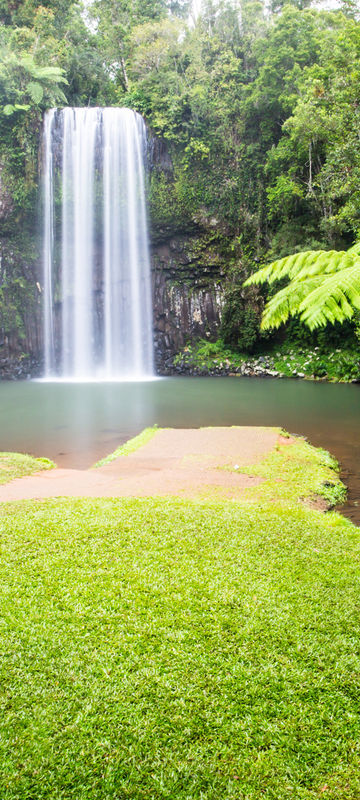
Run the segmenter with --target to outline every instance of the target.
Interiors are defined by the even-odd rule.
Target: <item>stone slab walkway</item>
[[[291,439],[284,439],[277,429],[254,427],[216,427],[197,429],[160,429],[149,442],[130,455],[118,457],[115,461],[101,467],[89,470],[57,469],[39,472],[27,477],[19,478],[0,486],[0,502],[61,497],[124,497],[177,496],[188,498],[240,499],[243,489],[257,485],[262,482],[262,478],[249,476],[236,471],[228,471],[220,467],[248,466],[258,462],[271,452],[278,442],[291,443]]]

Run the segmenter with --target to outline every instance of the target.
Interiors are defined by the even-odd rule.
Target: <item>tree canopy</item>
[[[37,169],[37,150],[42,112],[53,105],[128,105],[143,114],[150,128],[166,141],[173,167],[171,182],[155,171],[152,178],[152,213],[156,222],[170,219],[184,228],[210,221],[224,251],[225,268],[230,280],[254,271],[259,259],[275,261],[302,250],[347,250],[358,237],[360,226],[360,147],[359,140],[360,27],[358,3],[353,0],[342,0],[335,10],[322,9],[308,0],[275,0],[270,5],[262,0],[203,0],[199,15],[191,14],[192,4],[182,0],[94,0],[84,6],[73,0],[0,0],[0,157],[13,197],[15,219],[32,212]]]

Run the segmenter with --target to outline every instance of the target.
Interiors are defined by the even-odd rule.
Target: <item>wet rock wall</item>
[[[216,253],[205,251],[208,261],[205,267],[192,254],[195,246],[199,244],[198,239],[180,237],[156,246],[152,252],[153,309],[155,362],[158,372],[166,371],[167,364],[177,352],[187,344],[200,338],[216,338],[220,320],[223,297],[223,289],[221,281],[221,267]]]

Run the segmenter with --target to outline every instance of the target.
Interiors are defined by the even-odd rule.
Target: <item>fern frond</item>
[[[313,289],[301,302],[298,309],[301,315],[301,319],[311,330],[325,325],[329,322],[333,323],[337,322],[341,323],[352,317],[355,309],[360,309],[360,258],[356,258],[351,265],[337,273],[324,278],[319,286]]]
[[[287,277],[291,280],[302,280],[312,276],[320,275],[325,273],[329,274],[334,273],[352,265],[357,255],[356,250],[354,247],[351,251],[337,251],[333,250],[325,251],[306,251],[289,256],[273,262],[250,276],[245,283],[244,286],[255,284],[272,283]]]
[[[349,249],[348,249],[347,253],[353,255],[360,256],[360,242],[358,242]]]
[[[67,81],[64,76],[64,70],[56,66],[47,66],[45,67],[37,65],[30,54],[24,54],[19,61],[20,65],[30,74],[32,78],[46,82],[54,83],[62,83],[67,84]]]
[[[30,96],[32,101],[37,104],[41,103],[43,96],[44,92],[43,91],[43,87],[38,82],[30,81],[27,86],[27,91]]]
[[[319,276],[315,276],[303,281],[294,281],[275,294],[268,302],[265,307],[263,314],[261,326],[263,330],[278,328],[287,321],[289,317],[297,314],[299,310],[299,306],[302,301],[322,283],[323,278]]]
[[[265,306],[261,327],[265,329],[276,328],[287,321],[289,317],[300,313],[301,319],[312,330],[328,323],[343,322],[352,317],[355,309],[360,309],[360,241],[347,251],[305,251],[275,261],[258,271],[248,278],[244,285],[271,283],[286,278],[290,279],[288,285],[275,294]]]
[[[347,252],[339,251],[317,251],[318,256],[315,260],[305,264],[305,265],[294,278],[295,281],[306,279],[310,277],[318,275],[331,274],[340,270],[345,266],[349,266],[353,263],[353,259],[348,256]]]
[[[309,266],[315,262],[319,255],[327,251],[305,251],[275,261],[257,271],[246,280],[244,286],[255,284],[262,284],[267,282],[272,283],[287,277],[291,279],[295,277],[304,267]]]

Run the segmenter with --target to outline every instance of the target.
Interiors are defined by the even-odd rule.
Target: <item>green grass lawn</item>
[[[2,548],[1,569],[1,637],[0,800],[159,800],[233,800],[326,798],[344,800],[360,798],[360,531],[336,514],[324,515],[300,506],[285,510],[273,503],[256,507],[230,503],[195,503],[176,501],[123,500],[65,501],[2,506],[1,513]]]

